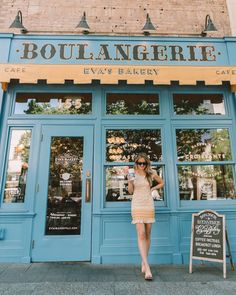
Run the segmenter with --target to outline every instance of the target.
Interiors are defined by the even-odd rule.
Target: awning
[[[64,84],[67,80],[71,80],[75,84],[89,84],[93,82],[93,80],[99,80],[101,84],[117,84],[121,80],[127,81],[127,84],[143,84],[147,81],[152,81],[154,85],[170,85],[172,81],[177,81],[181,85],[196,85],[197,82],[202,81],[207,85],[220,85],[224,82],[229,82],[232,86],[232,90],[236,92],[236,66],[159,66],[117,65],[81,65],[35,64],[0,64],[0,81],[4,90],[6,90],[7,84],[13,79],[19,80],[19,83],[31,83],[36,84],[40,80],[44,80],[49,84]]]

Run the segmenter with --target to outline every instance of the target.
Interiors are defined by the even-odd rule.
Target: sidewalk
[[[152,295],[157,294],[166,295],[190,295],[194,294],[203,295],[229,295],[227,294],[235,295],[236,291],[236,271],[232,272],[227,264],[227,279],[222,279],[222,264],[206,265],[198,265],[193,267],[193,274],[188,274],[188,265],[158,265],[152,266],[152,270],[154,279],[152,282],[146,282],[137,265],[93,265],[89,263],[74,263],[44,263],[22,264],[0,264],[0,295],[62,295],[66,294],[71,295],[133,295]]]

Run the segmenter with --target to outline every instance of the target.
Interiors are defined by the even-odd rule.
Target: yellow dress
[[[140,175],[136,173],[134,181],[134,191],[131,203],[132,224],[141,223],[154,223],[155,221],[155,214],[153,197],[152,197],[149,183],[146,177],[142,175]]]

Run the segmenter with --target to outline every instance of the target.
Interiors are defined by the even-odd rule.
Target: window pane
[[[180,115],[225,115],[225,113],[224,98],[222,94],[173,94],[174,112],[175,114]]]
[[[235,199],[236,195],[233,176],[233,165],[206,165],[202,166],[178,166],[179,191],[181,200],[206,200],[229,199]]]
[[[177,151],[178,161],[226,161],[232,159],[230,145],[229,130],[227,129],[176,129]]]
[[[45,235],[79,235],[81,232],[81,216],[82,194],[82,183],[83,161],[83,137],[52,137],[51,145],[50,166],[48,188],[47,213],[46,220]]]
[[[128,192],[128,184],[127,177],[128,169],[132,167],[130,166],[114,166],[110,167],[106,167],[106,201],[129,201],[132,197]]]
[[[154,115],[159,114],[159,98],[157,94],[141,94],[121,93],[108,93],[106,98],[106,112],[107,114],[118,115]]]
[[[91,114],[92,110],[92,93],[69,93],[71,94],[63,93],[17,93],[16,98],[14,113],[17,114],[78,114]]]
[[[110,166],[112,167],[107,167],[105,172],[106,174],[106,201],[108,202],[121,201],[130,201],[132,197],[133,196],[128,193],[128,182],[127,178],[128,170],[129,168],[133,168],[133,166]],[[164,199],[164,194],[162,189],[160,189],[154,200],[159,201],[163,201]],[[156,170],[156,171],[161,178],[163,178],[163,167],[161,167],[153,166],[152,169]],[[153,187],[157,184],[153,182]]]
[[[132,130],[124,129],[122,130],[107,130],[106,137],[106,157],[107,161],[112,162],[132,162],[136,156],[140,153],[145,153],[149,156],[151,161],[161,161],[162,156],[161,137],[161,129],[144,129]]]
[[[31,134],[31,130],[12,130],[10,144],[9,159],[8,157],[7,171],[6,182],[4,192],[4,196],[3,203],[20,203],[24,202],[25,198],[26,185],[28,172],[29,155],[30,151]]]

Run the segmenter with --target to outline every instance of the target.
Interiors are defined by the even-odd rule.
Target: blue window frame
[[[180,207],[205,208],[206,204],[206,200],[210,201],[207,206],[211,203],[211,207],[227,206],[231,202],[235,203],[236,197],[235,152],[233,148],[234,138],[232,124],[233,112],[230,106],[232,101],[232,95],[223,88],[211,87],[202,88],[197,91],[184,87],[182,91],[178,89],[175,91],[171,91],[172,103],[172,114],[171,118],[173,129],[174,151],[174,155],[176,166],[176,171],[175,175],[178,201]],[[182,98],[192,97],[194,93],[195,97],[192,105],[187,102],[184,105]],[[180,102],[179,107],[180,113],[176,112],[177,106],[176,101]],[[198,110],[193,112],[194,107]],[[198,199],[198,203],[193,201]],[[211,111],[214,109],[219,111]],[[206,98],[205,103],[203,98]]]
[[[123,207],[129,208],[128,202],[131,198],[127,191],[127,173],[129,168],[133,167],[134,163],[134,156],[141,152],[146,152],[150,157],[153,167],[161,177],[165,178],[165,164],[163,150],[165,145],[164,140],[163,115],[161,97],[161,88],[152,87],[144,90],[145,87],[122,87],[117,88],[113,87],[103,91],[103,147],[103,186],[104,206],[108,208]],[[156,206],[165,207],[168,205],[165,197],[166,193],[166,189],[160,191],[156,199]],[[155,145],[155,137],[158,137],[159,145],[159,153],[146,147],[149,145],[144,143],[145,139],[151,145],[151,141]],[[117,109],[117,105],[114,104],[115,98],[123,97],[127,101],[121,103],[124,113]],[[130,111],[127,109],[131,100],[138,96],[137,104]],[[107,113],[107,103],[111,106],[112,102],[116,112],[112,113],[110,108]],[[147,104],[146,113],[144,105],[143,97],[147,97],[150,101]],[[138,138],[141,140],[135,143],[131,138]],[[137,111],[139,106],[143,107],[142,111]],[[108,103],[108,97],[110,100]],[[156,98],[156,104],[154,101]]]
[[[63,86],[56,86],[52,85],[29,87],[20,85],[14,89],[9,91],[10,96],[15,98],[11,102],[9,114],[11,118],[20,118],[18,119],[26,118],[35,120],[43,118],[66,119],[94,119],[97,108],[96,96],[98,92],[93,88],[89,89],[83,86]]]
[[[17,115],[91,115],[92,111],[92,93],[82,93],[78,92],[72,93],[63,92],[58,93],[52,92],[32,92],[19,92],[16,93],[15,102],[13,110],[13,113]]]
[[[4,208],[14,208],[19,209],[26,208],[29,201],[28,195],[32,194],[33,190],[32,183],[32,161],[33,163],[32,154],[32,147],[34,143],[33,126],[20,124],[22,125],[18,126],[14,125],[8,127],[7,133],[8,137],[7,141],[5,142],[6,146],[4,154],[5,154],[4,169],[4,173],[1,185],[1,206]]]
[[[138,85],[137,87],[129,86],[124,86],[109,88],[105,88],[102,92],[102,98],[103,106],[102,110],[103,119],[107,119],[112,118],[119,120],[120,119],[146,119],[161,118],[163,113],[162,109],[161,94],[161,87],[158,88],[154,87],[143,87]]]

